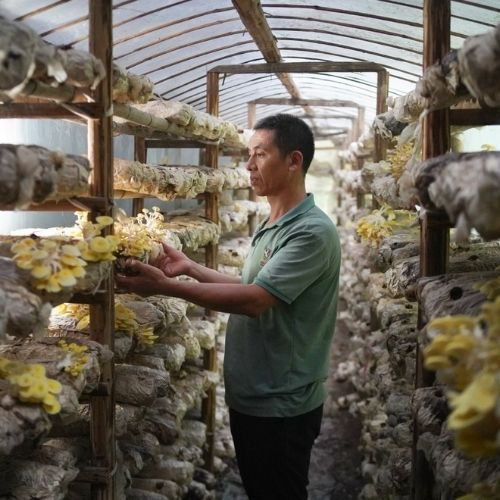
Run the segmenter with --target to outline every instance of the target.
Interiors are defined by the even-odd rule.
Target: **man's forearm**
[[[202,283],[216,283],[237,284],[242,283],[239,277],[227,275],[219,272],[213,269],[208,268],[200,264],[193,262],[189,272],[189,276],[193,278]]]
[[[206,308],[222,312],[255,316],[265,307],[264,301],[261,297],[262,293],[255,289],[256,285],[244,285],[236,283],[200,283],[168,279],[159,285],[159,293],[180,298]]]

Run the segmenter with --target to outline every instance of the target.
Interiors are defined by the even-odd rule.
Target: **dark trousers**
[[[237,461],[241,477],[247,494],[251,500],[307,500],[308,471],[311,451],[315,438],[319,435],[323,409],[322,405],[316,409],[303,415],[285,418],[275,417],[257,417],[246,415],[230,409],[230,426],[235,448]]]

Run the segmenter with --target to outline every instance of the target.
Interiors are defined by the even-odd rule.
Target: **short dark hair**
[[[301,119],[296,116],[288,114],[277,114],[260,119],[254,127],[254,130],[274,130],[274,143],[278,148],[282,155],[285,156],[295,150],[301,151],[303,158],[303,162],[302,166],[304,174],[307,172],[313,158],[315,150],[313,133],[308,125]]]

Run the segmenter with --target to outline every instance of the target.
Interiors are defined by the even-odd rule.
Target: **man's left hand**
[[[120,291],[134,293],[145,296],[165,293],[165,285],[169,280],[161,270],[156,267],[132,259],[127,260],[125,270],[131,275],[116,274],[115,279],[116,283]]]

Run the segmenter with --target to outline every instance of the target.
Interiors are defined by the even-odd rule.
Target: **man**
[[[230,410],[230,425],[243,484],[250,500],[298,500],[307,498],[308,470],[312,445],[320,429],[330,347],[336,316],[340,259],[340,244],[334,224],[314,203],[313,195],[305,193],[305,175],[314,155],[314,140],[311,130],[303,121],[291,115],[281,114],[263,119],[256,125],[249,146],[248,168],[252,186],[257,195],[266,196],[270,205],[270,216],[257,229],[240,279],[229,277],[192,261],[168,246],[152,267],[135,261],[129,264],[139,276],[117,278],[120,287],[143,294],[162,294],[179,297],[210,309],[231,313],[227,329],[224,366],[226,400]],[[181,274],[189,275],[198,282],[171,280]]]

